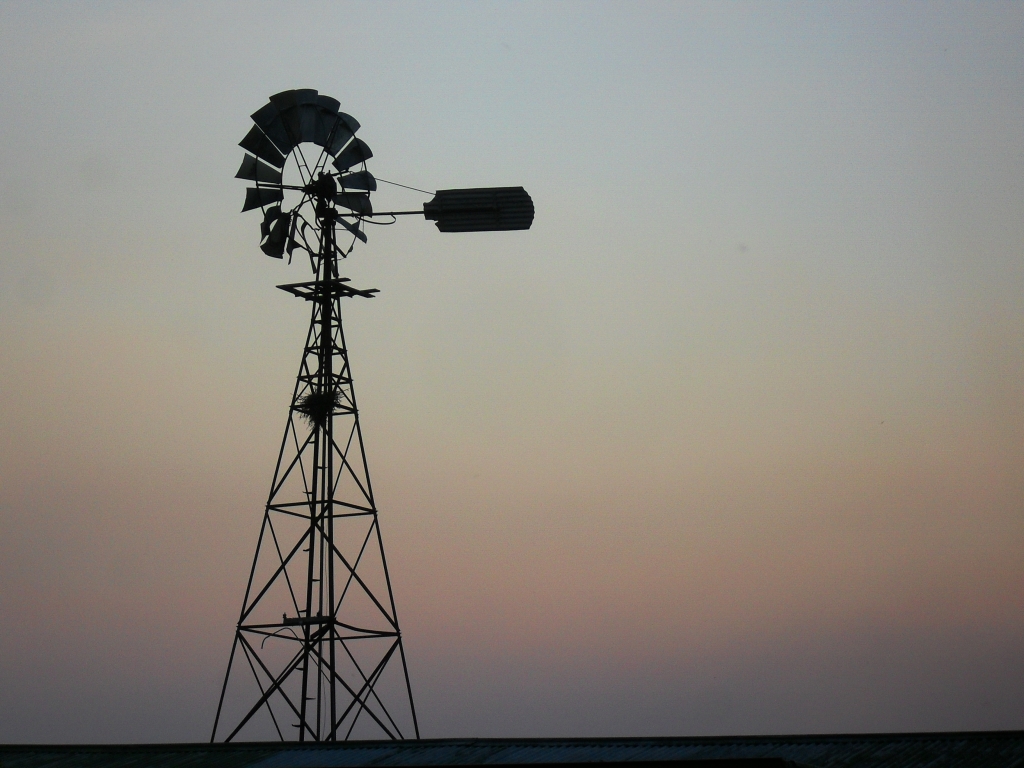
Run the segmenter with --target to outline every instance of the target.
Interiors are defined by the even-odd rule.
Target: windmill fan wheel
[[[339,224],[356,239],[366,242],[363,226],[364,217],[372,215],[369,193],[376,190],[376,180],[366,169],[366,161],[373,155],[368,146],[355,136],[360,126],[354,117],[339,111],[339,102],[312,89],[283,91],[271,97],[268,103],[251,116],[254,124],[239,144],[247,152],[235,177],[253,182],[246,192],[243,212],[259,208],[263,214],[261,225],[261,250],[268,256],[279,258],[299,247],[311,254],[318,253],[323,227]]]

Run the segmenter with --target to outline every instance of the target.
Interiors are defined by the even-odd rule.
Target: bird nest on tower
[[[312,426],[320,427],[324,425],[329,415],[333,413],[341,404],[341,392],[335,388],[326,390],[313,390],[300,397],[294,409],[303,414],[304,419]]]

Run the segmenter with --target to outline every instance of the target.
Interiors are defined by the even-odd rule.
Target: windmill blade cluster
[[[330,97],[321,95],[314,89],[296,89],[282,92],[270,97],[269,103],[251,115],[255,125],[240,143],[243,148],[275,167],[282,168],[288,154],[301,143],[310,142],[322,147],[334,158],[353,137],[360,126],[354,118],[339,111],[340,102]]]
[[[259,208],[263,210],[261,250],[270,257],[282,258],[286,250],[290,255],[296,246],[308,249],[300,237],[307,228],[317,229],[301,217],[298,210],[306,200],[329,197],[332,203],[351,212],[344,214],[354,221],[336,220],[351,234],[365,243],[366,237],[360,228],[361,218],[372,215],[369,193],[377,189],[376,179],[365,168],[351,171],[373,156],[366,143],[354,136],[360,125],[354,117],[339,111],[339,102],[312,89],[296,89],[282,92],[271,97],[269,102],[251,115],[254,125],[239,144],[247,152],[235,177],[254,182],[255,186],[247,188],[242,212]],[[302,185],[291,185],[283,183],[283,171],[288,157],[306,142],[321,147],[321,152],[313,165],[309,167],[299,149],[296,161],[302,176]],[[281,206],[287,189],[302,191],[303,199],[293,210],[283,211]],[[324,170],[328,158],[335,169],[334,173]],[[325,188],[322,177],[331,177],[333,185]]]

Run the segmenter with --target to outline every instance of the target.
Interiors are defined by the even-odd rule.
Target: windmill
[[[254,125],[239,144],[246,152],[236,177],[249,181],[243,211],[262,211],[260,250],[272,258],[308,256],[314,279],[277,287],[310,303],[310,323],[217,709],[211,741],[275,737],[285,741],[332,741],[356,738],[420,738],[406,660],[364,448],[341,314],[342,298],[372,298],[378,290],[353,288],[337,269],[359,241],[366,243],[365,223],[377,219],[394,222],[397,216],[422,215],[442,232],[529,230],[534,216],[533,202],[522,187],[440,190],[418,211],[373,212],[370,197],[378,182],[365,167],[373,152],[356,134],[360,123],[339,110],[339,102],[312,89],[280,92],[252,116]]]

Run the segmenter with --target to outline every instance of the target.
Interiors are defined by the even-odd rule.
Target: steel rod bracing
[[[316,280],[279,287],[311,303],[310,324],[260,533],[222,689],[211,741],[273,738],[302,741],[331,741],[352,738],[420,738],[403,646],[366,459],[341,316],[341,298],[374,296],[375,291],[351,288],[339,275],[334,226],[338,214],[328,198],[317,202],[319,248],[313,259]]]

